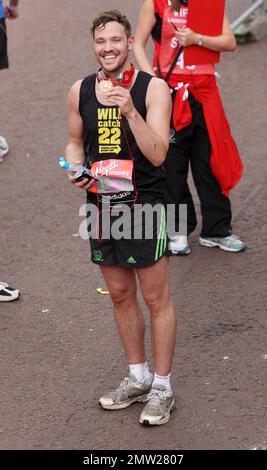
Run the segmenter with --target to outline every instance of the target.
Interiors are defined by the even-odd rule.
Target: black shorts
[[[167,232],[165,208],[161,202],[145,205],[147,209],[145,210],[144,204],[136,204],[133,209],[125,213],[120,213],[110,216],[110,223],[105,231],[103,220],[100,213],[97,225],[101,229],[97,232],[90,232],[92,224],[88,224],[89,236],[91,251],[91,259],[94,264],[106,266],[117,266],[137,269],[147,267],[153,265],[162,257],[166,254],[167,246]],[[118,232],[122,236],[118,240]],[[152,208],[150,213],[148,211]]]
[[[0,19],[0,70],[8,68],[9,64],[8,62],[7,47],[7,33],[6,28],[5,19]]]

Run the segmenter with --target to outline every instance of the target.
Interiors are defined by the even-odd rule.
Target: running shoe
[[[207,247],[218,247],[223,250],[225,251],[232,252],[240,252],[244,251],[247,247],[247,245],[235,235],[229,235],[231,236],[221,237],[200,237],[199,240],[200,245]]]
[[[140,423],[144,425],[162,425],[168,422],[170,418],[170,414],[175,407],[174,398],[172,392],[167,391],[166,387],[162,385],[157,385],[151,389],[147,397],[147,403],[144,409],[141,414],[140,419]]]
[[[19,298],[20,293],[18,289],[13,288],[6,283],[0,281],[0,301],[4,301],[5,302],[15,300]]]
[[[129,407],[131,405],[135,402],[145,402],[147,398],[147,395],[151,388],[153,377],[151,373],[151,381],[147,384],[138,382],[133,374],[129,374],[129,377],[125,377],[124,379],[116,390],[108,393],[101,397],[99,401],[100,406],[105,409],[110,410],[117,410]]]
[[[1,136],[0,137],[0,162],[4,161],[3,160],[3,158],[9,151],[9,146],[5,138]]]
[[[170,240],[168,246],[169,254],[174,255],[181,256],[188,255],[192,252],[189,246],[187,237],[185,236],[177,236]]]

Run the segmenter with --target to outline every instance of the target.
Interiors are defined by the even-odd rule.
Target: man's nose
[[[108,52],[113,51],[113,45],[111,41],[106,41],[105,46],[105,51]]]

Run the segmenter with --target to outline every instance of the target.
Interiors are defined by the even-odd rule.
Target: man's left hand
[[[105,93],[105,95],[108,99],[111,105],[115,105],[119,107],[120,108],[122,113],[125,117],[135,110],[131,96],[129,91],[126,89],[120,86],[114,86],[113,89]]]

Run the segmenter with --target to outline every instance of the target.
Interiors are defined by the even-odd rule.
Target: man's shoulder
[[[81,85],[83,80],[81,79],[73,83],[71,87],[70,86],[69,95],[71,97],[79,96]]]
[[[151,107],[158,106],[160,102],[163,110],[166,104],[167,107],[171,105],[171,97],[170,90],[168,85],[164,80],[157,77],[152,77],[148,87],[147,98],[146,103],[147,101],[147,108],[151,106],[153,106]]]
[[[80,87],[82,82],[83,82],[83,79],[77,79],[79,80],[75,81],[71,87],[71,89],[76,89]]]
[[[90,74],[92,75],[87,76],[84,78],[80,79],[73,83],[73,84],[70,89],[70,93],[77,94],[77,93],[79,94],[82,87],[88,86],[90,83],[94,83],[95,79],[95,74]]]
[[[90,74],[82,79],[81,82],[83,82],[94,81],[96,78],[96,73],[91,73],[93,74]]]
[[[168,85],[163,79],[153,76],[152,77],[151,81],[150,79],[149,88],[152,89],[154,90],[152,91],[159,90],[160,90],[166,93],[166,92],[170,93],[170,90]]]

